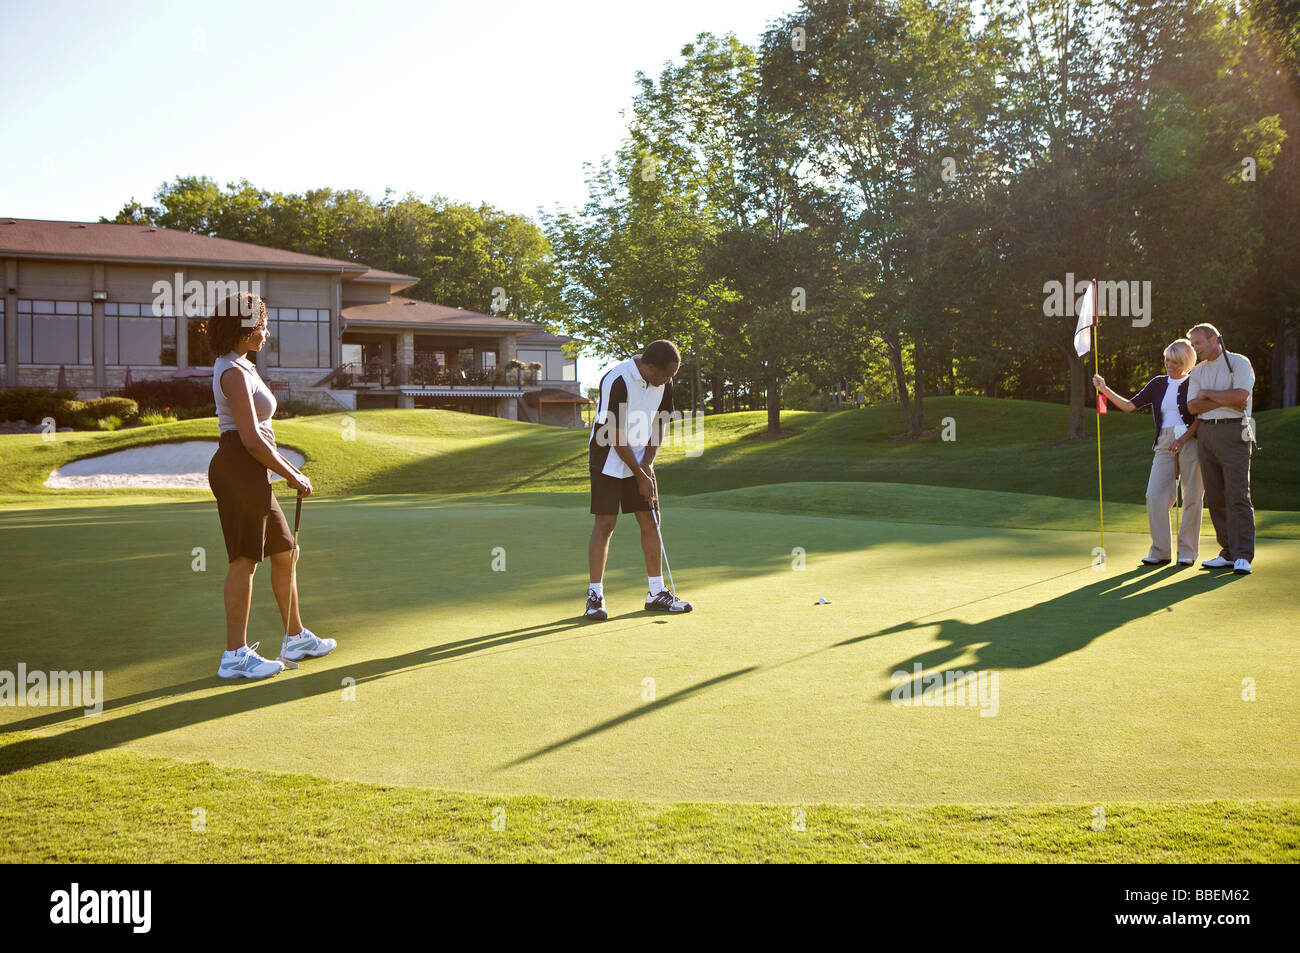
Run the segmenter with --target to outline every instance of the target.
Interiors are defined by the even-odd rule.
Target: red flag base
[[[1099,392],[1096,399],[1097,401],[1097,410],[1098,414],[1107,414],[1107,401],[1105,395]]]

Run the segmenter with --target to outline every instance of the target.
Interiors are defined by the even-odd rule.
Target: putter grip
[[[303,498],[301,494],[299,494],[296,499],[294,526],[295,535],[298,532],[300,523],[302,508],[302,502]]]

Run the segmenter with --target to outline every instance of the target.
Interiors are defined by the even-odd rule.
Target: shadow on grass
[[[498,771],[518,766],[736,679],[796,662],[813,655],[912,630],[937,626],[936,640],[945,644],[905,660],[897,666],[909,675],[914,664],[929,672],[973,651],[977,661],[964,663],[966,669],[1002,670],[1031,668],[1082,649],[1102,634],[1235,580],[1233,573],[1196,574],[1172,585],[1156,586],[1178,569],[1152,570],[1138,568],[977,624],[950,618],[931,623],[922,620],[963,606],[950,607],[877,631],[847,639],[773,665],[751,666],[713,677],[566,737],[501,766]],[[228,691],[94,722],[53,737],[26,739],[0,748],[0,777],[33,766],[95,752],[206,721],[340,690],[340,676],[353,677],[357,683],[372,682],[422,666],[573,630],[604,628],[584,619],[564,619],[460,640],[381,659],[370,659],[348,667],[280,677],[265,682],[231,685]],[[209,678],[117,699],[105,706],[106,713],[150,700],[212,686]],[[68,713],[57,713],[7,725],[4,733],[49,726]],[[995,595],[1005,595],[1028,587],[1019,586]],[[891,688],[879,696],[889,701]]]
[[[577,742],[593,736],[645,715],[685,700],[707,689],[758,670],[759,666],[751,666],[702,681],[643,706],[636,708],[518,758],[496,769],[497,773],[516,767]]]
[[[911,689],[919,694],[922,686],[913,666],[920,665],[920,671],[932,674],[970,653],[975,660],[961,663],[962,670],[1001,670],[1034,668],[1083,649],[1095,639],[1130,622],[1165,611],[1184,600],[1226,586],[1236,578],[1231,572],[1214,574],[1170,567],[1155,571],[1139,568],[1087,585],[1051,599],[974,624],[953,618],[924,622],[928,615],[837,643],[841,647],[912,630],[936,627],[935,641],[943,644],[899,662],[889,673],[904,673],[912,682]],[[1158,585],[1180,571],[1187,578],[1167,585]],[[893,688],[881,692],[881,700],[891,700]]]
[[[371,659],[343,668],[333,668],[319,672],[277,676],[266,681],[230,683],[225,691],[113,718],[104,717],[114,710],[158,698],[213,687],[218,679],[202,679],[117,699],[105,705],[105,714],[92,720],[74,716],[75,721],[89,723],[55,736],[27,739],[0,747],[0,777],[36,765],[100,751],[151,736],[205,722],[313,696],[340,691],[342,677],[352,677],[358,684],[372,682],[425,665],[577,629],[592,629],[591,636],[597,634],[599,623],[569,618],[524,628],[514,629],[432,646],[387,658]],[[1,734],[48,726],[69,717],[66,711],[5,725]]]

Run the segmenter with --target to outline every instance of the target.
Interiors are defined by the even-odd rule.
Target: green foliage
[[[1063,400],[1072,408],[1065,433],[1082,436],[1089,371],[1070,346],[1075,318],[1044,315],[1044,284],[1067,276],[1151,284],[1150,324],[1133,327],[1137,314],[1105,316],[1100,353],[1105,373],[1131,387],[1159,372],[1162,347],[1197,320],[1214,319],[1259,371],[1255,406],[1278,406],[1276,344],[1300,326],[1300,149],[1280,147],[1300,137],[1295,0],[1255,0],[1245,13],[1227,0],[1037,0],[954,5],[933,0],[806,0],[751,48],[729,36],[699,35],[654,79],[642,75],[625,142],[590,180],[587,206],[545,220],[566,281],[564,299],[583,337],[617,353],[638,344],[650,326],[667,327],[687,341],[718,412],[731,397],[771,395],[796,370],[824,389],[839,380],[859,381],[871,400],[899,400],[906,430],[921,432],[929,397],[957,393]],[[792,315],[789,291],[806,288],[809,311]],[[798,28],[809,40],[801,50],[790,41]],[[1254,182],[1241,174],[1245,157],[1253,163]],[[646,182],[641,173],[651,157],[656,175]]]
[[[179,419],[174,414],[152,411],[148,411],[139,415],[138,422],[143,426],[152,426],[169,423],[175,423]]]
[[[112,396],[92,400],[85,403],[84,412],[89,416],[96,419],[103,419],[114,415],[124,421],[130,421],[139,415],[139,405],[135,400],[126,397]]]
[[[812,406],[814,398],[815,386],[811,380],[804,374],[800,372],[794,372],[786,378],[782,386],[782,407],[798,410],[810,410],[819,409]]]
[[[0,420],[24,420],[33,426],[46,417],[53,417],[60,422],[71,415],[80,412],[84,406],[76,398],[76,392],[70,389],[56,390],[50,388],[17,387],[0,390]]]
[[[336,412],[311,403],[299,400],[286,400],[278,402],[275,418],[279,419],[303,416],[309,416]]]
[[[136,380],[119,392],[121,396],[134,400],[140,409],[157,411],[164,410],[179,411],[183,409],[206,410],[207,415],[215,413],[211,380],[207,379],[157,379]]]
[[[204,405],[172,407],[169,412],[177,419],[182,420],[212,418],[216,416],[215,403],[210,402]]]
[[[312,189],[299,194],[263,191],[244,179],[222,187],[205,176],[181,176],[161,186],[155,196],[156,206],[146,207],[131,199],[113,221],[146,223],[331,258],[362,262],[373,267],[417,277],[419,283],[402,293],[416,299],[488,313],[493,307],[493,288],[504,288],[508,301],[503,316],[541,323],[554,323],[562,316],[550,247],[539,228],[523,216],[505,213],[485,203],[473,206],[436,195],[427,200],[411,193],[396,199],[390,191],[377,201],[357,190]]]

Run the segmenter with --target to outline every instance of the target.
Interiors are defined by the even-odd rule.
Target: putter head
[[[284,654],[287,641],[287,637],[282,642],[282,647],[281,652],[277,660],[281,662],[286,670],[297,670],[299,666],[298,662],[286,658]]]

